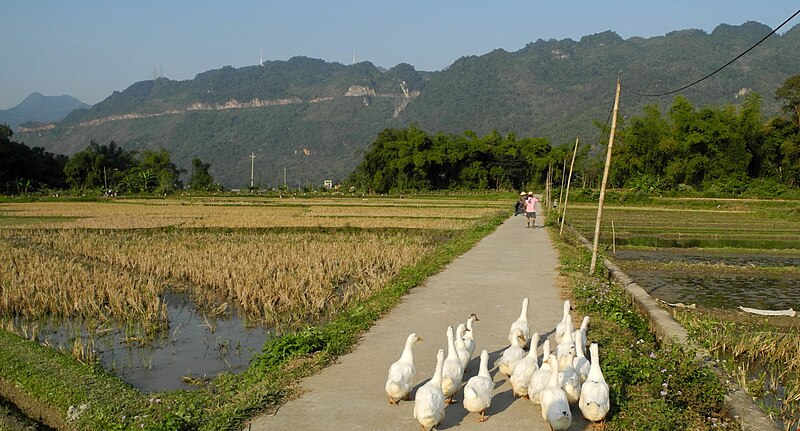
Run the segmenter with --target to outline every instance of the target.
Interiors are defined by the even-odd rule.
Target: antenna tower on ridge
[[[264,65],[263,54],[263,50],[261,51],[260,62],[260,66],[263,67]]]

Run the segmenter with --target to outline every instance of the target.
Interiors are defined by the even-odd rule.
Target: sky
[[[796,0],[529,0],[525,1],[441,0],[368,1],[364,0],[251,0],[215,1],[196,0],[76,1],[50,0],[0,0],[0,20],[3,30],[0,47],[0,110],[14,107],[33,91],[49,96],[70,95],[92,105],[138,81],[153,79],[154,74],[174,80],[192,79],[196,74],[230,65],[236,68],[258,64],[262,54],[265,61],[304,56],[350,65],[354,58],[387,68],[406,62],[423,71],[442,70],[462,56],[482,55],[498,48],[512,52],[540,39],[573,39],[610,30],[625,38],[662,36],[672,31],[692,28],[710,32],[719,24],[739,25],[750,20],[775,28],[800,8]],[[779,34],[800,23],[800,15],[787,24]]]

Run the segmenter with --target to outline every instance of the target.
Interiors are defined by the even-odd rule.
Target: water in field
[[[681,302],[687,304],[695,303],[703,307],[732,309],[741,306],[764,309],[800,309],[800,274],[793,269],[800,267],[800,250],[706,250],[694,248],[672,248],[649,250],[619,250],[614,258],[630,276],[652,296],[670,303]],[[674,268],[669,264],[677,264]]]
[[[614,258],[621,261],[628,261],[635,260],[648,262],[663,263],[676,262],[692,264],[720,264],[740,266],[752,266],[761,267],[765,266],[778,267],[800,267],[800,249],[795,253],[780,253],[736,251],[713,252],[700,249],[671,248],[673,249],[646,250],[618,250]]]
[[[772,249],[800,249],[800,242],[796,238],[763,238],[759,239],[751,238],[736,238],[711,235],[701,238],[679,238],[659,236],[641,235],[632,235],[632,236],[617,238],[616,243],[618,247],[623,245],[663,248],[725,248]],[[604,243],[610,244],[611,239],[603,237]]]
[[[101,335],[94,335],[94,347],[103,366],[112,371],[129,384],[145,392],[195,388],[197,384],[227,371],[235,373],[244,370],[255,353],[259,352],[268,337],[268,330],[260,327],[247,327],[244,321],[234,310],[229,318],[207,319],[194,303],[184,295],[168,294],[163,299],[168,308],[169,330],[151,342],[140,343],[125,335],[125,329],[109,328]],[[64,324],[49,330],[40,329],[39,340],[57,347],[61,346],[70,351],[72,341],[79,332],[87,340],[87,331],[74,323]]]
[[[634,278],[639,285],[652,296],[670,303],[681,302],[687,304],[695,303],[706,308],[735,308],[739,306],[763,309],[793,309],[800,310],[800,276],[772,276],[716,273],[710,274],[687,273],[678,271],[650,270],[628,270],[629,275]]]

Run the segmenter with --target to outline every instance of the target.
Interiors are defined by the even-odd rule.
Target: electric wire
[[[740,58],[759,45],[776,32],[800,13],[800,10],[798,10],[780,25],[774,29],[755,44],[719,68],[707,75],[691,83],[677,89],[671,91],[655,94],[643,94],[632,91],[633,94],[646,97],[658,97],[672,94],[681,91],[697,84],[719,72]]]

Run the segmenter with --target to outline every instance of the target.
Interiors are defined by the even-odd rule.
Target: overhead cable
[[[644,94],[635,92],[631,92],[639,96],[652,97],[656,97],[668,95],[681,91],[699,83],[717,73],[737,60],[759,45],[769,37],[790,21],[800,13],[800,9],[760,40],[755,44],[719,68],[707,75],[689,84],[674,90],[666,92],[654,94]]]

